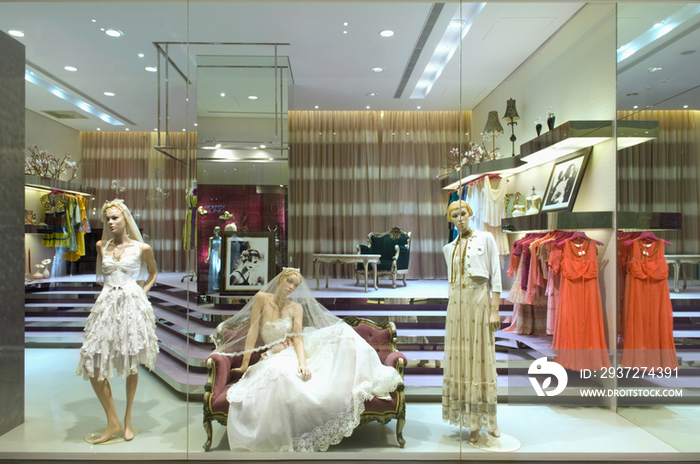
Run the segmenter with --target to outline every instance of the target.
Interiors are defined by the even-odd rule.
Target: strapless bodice
[[[281,318],[274,321],[265,323],[262,328],[261,332],[264,343],[268,344],[283,340],[288,334],[292,332],[292,323],[293,321],[291,317]]]
[[[141,268],[141,255],[139,246],[136,244],[138,254],[122,257],[118,260],[111,256],[103,254],[101,270],[104,277],[105,284],[116,287],[122,286],[128,282],[136,282],[138,276]]]

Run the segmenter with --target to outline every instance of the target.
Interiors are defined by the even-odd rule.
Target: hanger
[[[570,236],[558,242],[557,245],[561,245],[562,244],[567,240],[573,240],[579,238],[587,240],[591,240],[595,242],[597,245],[601,246],[605,245],[602,242],[595,240],[590,239],[584,232],[580,231],[576,231]]]
[[[636,239],[647,239],[651,240],[656,241],[660,240],[664,242],[664,244],[671,246],[672,244],[669,242],[665,240],[660,239],[653,234],[653,232],[649,231],[644,231],[635,237],[628,240],[623,243],[624,246],[628,246],[632,244]]]

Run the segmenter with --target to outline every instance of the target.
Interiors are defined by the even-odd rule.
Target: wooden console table
[[[318,290],[320,286],[319,273],[319,264],[322,262],[331,264],[335,264],[339,263],[344,264],[352,264],[363,263],[365,276],[365,292],[369,291],[368,290],[367,282],[368,278],[368,264],[372,265],[374,279],[374,289],[378,290],[377,281],[377,265],[381,256],[382,255],[376,254],[313,254],[313,259],[315,270],[317,284],[316,289]],[[328,277],[329,271],[326,274],[326,288],[328,288]]]
[[[700,255],[665,255],[666,263],[674,265],[674,289],[676,293],[679,293],[679,279],[680,275],[683,275],[683,285],[683,289],[686,289],[687,285],[685,274],[683,274],[682,265],[683,264],[700,264]]]

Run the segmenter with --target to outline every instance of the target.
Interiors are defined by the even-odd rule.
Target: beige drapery
[[[659,138],[621,151],[618,155],[618,194],[620,211],[671,212],[681,212],[683,216],[683,226],[681,231],[667,232],[660,231],[655,234],[670,241],[673,245],[665,250],[667,254],[700,254],[700,243],[698,237],[700,230],[700,193],[698,185],[700,176],[700,111],[647,110],[639,112],[618,112],[618,120],[655,120],[659,122]]]
[[[387,231],[396,225],[412,233],[411,259],[408,278],[436,279],[447,276],[441,248],[447,241],[447,224],[444,216],[446,196],[441,190],[437,176],[440,166],[445,164],[445,155],[451,149],[465,143],[470,121],[469,113],[449,112],[347,112],[293,111],[289,113],[290,145],[289,251],[292,265],[300,268],[304,274],[312,275],[312,253],[356,253],[356,244],[365,243],[368,232]],[[336,275],[348,277],[349,267],[345,266]]]
[[[167,157],[153,148],[157,145],[157,134],[148,132],[82,132],[81,136],[82,144],[82,163],[86,185],[96,188],[97,193],[90,207],[97,210],[98,220],[103,202],[119,197],[123,199],[143,232],[144,238],[153,248],[160,272],[183,272],[187,270],[187,254],[182,248],[182,232],[187,208],[185,202],[185,192],[196,175],[195,151],[172,150],[172,154],[185,163],[189,162],[189,168]],[[169,146],[186,147],[187,143],[187,133],[170,133]],[[189,133],[189,146],[196,146],[196,133]],[[122,194],[112,189],[112,180],[125,190]]]

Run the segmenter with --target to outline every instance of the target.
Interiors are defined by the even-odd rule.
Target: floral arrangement
[[[25,175],[36,175],[54,179],[58,179],[62,174],[66,173],[71,177],[67,181],[72,181],[77,175],[77,170],[80,163],[70,161],[71,156],[67,154],[61,159],[55,156],[51,153],[45,150],[40,150],[36,145],[33,147],[28,147],[32,157],[25,159]]]
[[[445,177],[457,171],[462,167],[472,164],[498,159],[501,155],[497,152],[489,153],[484,146],[480,146],[473,141],[469,143],[467,151],[462,154],[461,155],[458,148],[453,148],[446,157],[448,161],[447,165],[441,168],[441,173],[436,177],[440,178]]]

